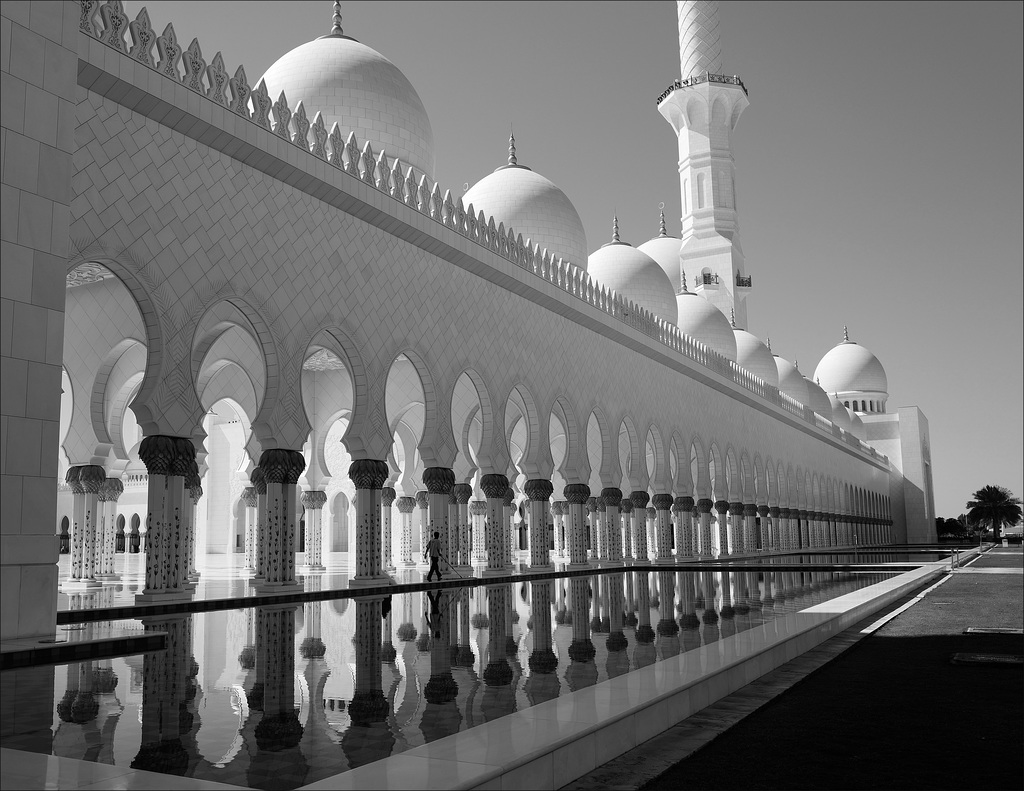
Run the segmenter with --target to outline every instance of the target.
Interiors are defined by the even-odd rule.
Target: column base
[[[512,572],[507,567],[495,568],[486,567],[481,572],[480,577],[485,578],[502,577],[509,576]]]
[[[254,567],[243,567],[237,571],[240,578],[250,578],[255,577],[256,571]]]
[[[192,600],[194,593],[194,589],[183,588],[182,589],[161,591],[157,590],[144,591],[134,597],[136,605],[146,604],[167,603]]]
[[[683,562],[689,558],[684,558],[679,561],[673,558],[669,557],[667,558],[657,558],[654,562],[655,565],[664,566],[673,565],[677,562]]]
[[[107,574],[97,574],[95,579],[105,582],[115,582],[121,580],[121,575],[114,573]]]
[[[352,589],[357,588],[367,588],[389,586],[396,584],[392,578],[386,575],[383,574],[371,577],[353,577],[348,582],[348,588]]]
[[[575,563],[569,562],[565,567],[565,571],[570,571],[588,569],[592,567],[590,562],[585,561],[580,563]]]
[[[283,583],[270,583],[262,581],[258,584],[254,585],[255,591],[258,595],[269,595],[293,593],[305,591],[303,585],[297,582]]]
[[[319,564],[304,564],[298,567],[297,571],[303,575],[318,574],[326,572],[326,566]]]
[[[71,591],[81,591],[101,587],[102,583],[96,578],[86,580],[82,579],[72,580],[68,580],[60,586],[62,590]]]
[[[544,571],[553,570],[554,566],[550,561],[542,563],[536,564],[530,564],[528,568],[531,571],[536,570],[540,571]]]
[[[249,579],[249,584],[256,586],[262,584],[265,580],[265,576],[256,574],[253,574]]]

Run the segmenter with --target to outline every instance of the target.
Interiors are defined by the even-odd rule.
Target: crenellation
[[[157,36],[151,24],[147,9],[143,6],[135,20],[129,23],[129,30],[132,40],[132,45],[128,53],[133,59],[151,68],[155,67],[152,56],[152,52],[155,45]],[[85,4],[83,2],[83,16]]]
[[[184,72],[182,82],[187,88],[203,95],[207,95],[207,89],[203,82],[203,78],[205,74],[207,65],[202,55],[201,48],[197,38],[194,38],[182,55],[182,64]]]
[[[228,83],[228,76],[223,61],[222,53],[218,51],[209,65],[206,70],[206,77],[209,87],[206,93],[206,96],[221,106],[226,106],[225,90]]]
[[[157,50],[160,56],[156,68],[161,74],[172,78],[176,83],[181,79],[178,70],[178,64],[182,56],[182,49],[177,41],[175,32],[172,24],[168,23],[163,32],[156,40]]]
[[[375,175],[376,163],[370,142],[366,141],[361,153],[360,166],[360,176],[364,182],[376,188],[377,185]]]
[[[359,160],[360,154],[354,130],[350,132],[345,145],[345,171],[357,178],[360,178],[359,167]]]
[[[80,0],[81,11],[80,20],[80,30],[85,33],[93,37],[98,37],[100,30],[99,23],[97,19],[99,12],[100,4],[99,0]]]
[[[251,114],[249,108],[249,103],[251,92],[251,88],[248,82],[244,67],[240,65],[237,69],[233,77],[229,79],[229,88],[231,95],[231,100],[229,105],[229,109],[247,120],[251,120]]]
[[[322,113],[318,110],[310,127],[313,134],[313,142],[311,152],[314,156],[324,161],[328,160],[327,148],[328,132],[325,126]]]
[[[285,140],[291,140],[290,128],[290,124],[292,117],[292,112],[289,107],[287,98],[283,90],[271,107],[275,121],[272,132],[279,137]]]
[[[127,55],[127,49],[124,39],[124,34],[128,27],[128,19],[123,7],[123,0],[109,0],[101,6],[99,10],[103,28],[101,42]]]
[[[328,161],[333,166],[340,169],[344,168],[343,154],[345,146],[345,142],[339,125],[336,121],[332,126],[328,139],[330,151]]]
[[[420,177],[416,193],[417,203],[417,209],[421,214],[429,215],[430,209],[430,189],[429,182],[425,174]],[[413,171],[410,167],[410,173]]]

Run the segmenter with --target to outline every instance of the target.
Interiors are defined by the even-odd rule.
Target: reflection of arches
[[[70,550],[70,523],[68,517],[66,516],[61,519],[59,536],[60,538],[60,543],[59,554],[69,554]]]
[[[349,505],[349,500],[344,492],[339,492],[332,501],[330,551],[348,552]]]

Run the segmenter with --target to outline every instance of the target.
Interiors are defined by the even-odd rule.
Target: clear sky
[[[720,3],[724,71],[743,78],[751,99],[733,138],[742,247],[755,285],[748,301],[750,331],[772,340],[774,352],[797,361],[807,377],[848,324],[851,338],[872,350],[887,369],[891,407],[918,405],[930,421],[937,513],[955,517],[976,488],[999,483],[1024,496],[1024,323],[1022,100],[1024,7],[1021,3],[725,2]],[[429,113],[435,138],[437,180],[456,195],[505,161],[509,123],[514,124],[519,161],[551,179],[567,193],[583,219],[591,252],[609,239],[612,213],[618,213],[623,239],[637,245],[657,234],[658,204],[665,201],[670,233],[679,234],[680,200],[675,137],[656,107],[656,97],[680,74],[674,2],[348,2],[343,7],[345,33],[380,51],[408,75]],[[183,46],[197,36],[208,61],[220,49],[230,74],[241,62],[253,84],[281,54],[331,29],[332,2],[158,2],[146,2],[155,29],[172,22]],[[124,3],[132,19],[141,3]]]

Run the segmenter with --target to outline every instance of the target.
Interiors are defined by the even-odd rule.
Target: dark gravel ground
[[[1012,572],[1003,574],[958,573],[880,629],[644,787],[652,789],[1024,789],[1024,670],[1023,666],[953,665],[950,660],[958,652],[1024,655],[1024,635],[963,635],[966,627],[1024,627],[1024,575]],[[1021,568],[1024,557],[1017,548],[989,552],[967,569]]]

